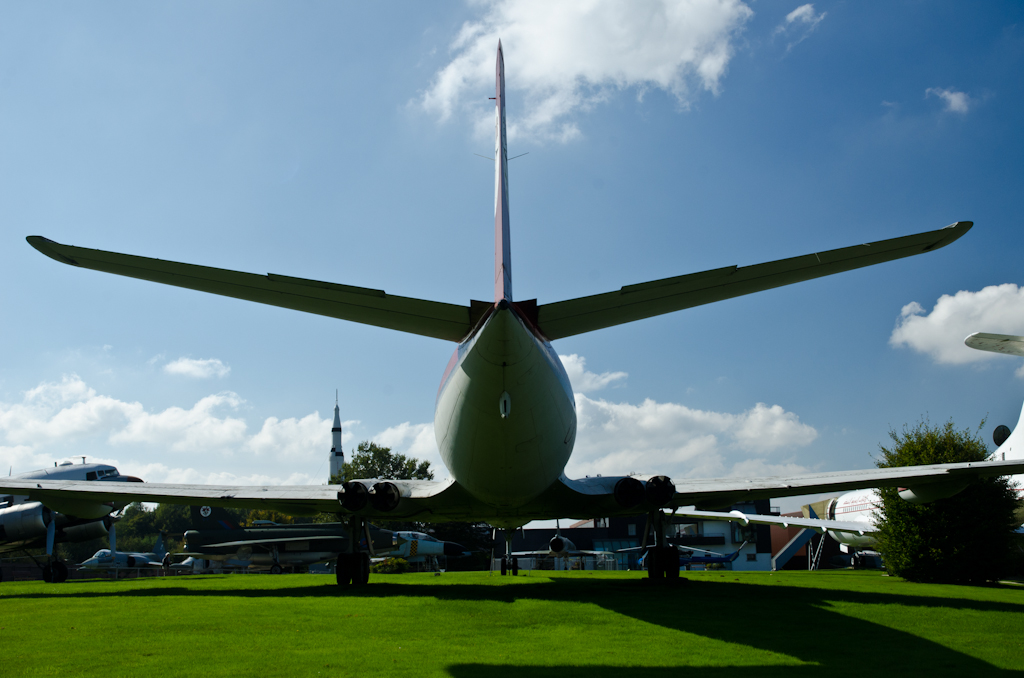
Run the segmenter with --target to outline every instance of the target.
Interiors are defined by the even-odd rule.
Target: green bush
[[[925,504],[912,504],[900,498],[898,488],[879,489],[882,503],[878,542],[886,568],[890,573],[912,581],[946,583],[978,583],[1006,577],[1012,567],[1012,540],[1017,499],[1007,476],[975,480],[957,495]],[[881,468],[928,464],[984,461],[989,454],[984,442],[971,430],[956,430],[952,421],[936,427],[924,419],[912,428],[905,426],[901,433],[891,430],[892,448],[881,447],[881,458],[875,464]]]
[[[370,572],[380,574],[395,574],[404,573],[409,570],[409,563],[405,559],[399,558],[387,558],[381,562],[371,565]]]

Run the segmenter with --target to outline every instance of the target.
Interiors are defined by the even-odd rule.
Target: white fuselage
[[[509,304],[500,301],[475,334],[459,345],[443,378],[436,403],[434,429],[441,457],[454,479],[476,498],[496,508],[514,509],[535,498],[559,478],[571,454],[576,436],[576,417],[574,397],[566,372],[550,343],[538,336]]]

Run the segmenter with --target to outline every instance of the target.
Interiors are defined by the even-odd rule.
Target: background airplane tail
[[[228,530],[240,529],[237,518],[225,509],[220,507],[200,506],[190,506],[193,528],[199,530],[219,529]]]

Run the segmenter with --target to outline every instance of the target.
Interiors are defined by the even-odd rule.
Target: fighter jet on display
[[[0,553],[46,547],[47,562],[40,566],[45,581],[62,582],[68,577],[67,565],[53,556],[54,544],[68,542],[82,542],[109,535],[113,531],[116,518],[110,514],[126,506],[128,501],[112,501],[104,503],[80,502],[69,496],[62,499],[48,500],[45,504],[31,499],[27,494],[0,496]],[[36,480],[141,482],[138,478],[120,475],[115,467],[104,464],[86,464],[83,459],[82,465],[66,461],[51,468],[10,476],[8,480],[30,482]]]
[[[411,531],[399,531],[394,533],[398,540],[398,545],[394,551],[389,553],[389,557],[399,557],[411,562],[419,562],[440,556],[453,557],[468,555],[469,551],[463,546],[454,542],[443,541],[423,532]]]
[[[204,561],[212,561],[236,568],[269,570],[273,574],[281,574],[285,567],[303,567],[316,563],[336,560],[340,554],[352,552],[357,554],[354,576],[364,581],[368,578],[370,556],[393,555],[402,543],[393,532],[365,524],[352,546],[348,530],[340,523],[280,524],[268,521],[258,521],[252,526],[241,528],[228,513],[220,508],[208,506],[191,506],[194,528],[184,533],[184,552],[180,554]]]
[[[90,558],[79,564],[82,569],[113,571],[135,568],[160,568],[170,564],[164,561],[167,555],[162,533],[158,536],[153,552],[124,552],[113,549],[102,549],[98,551]]]
[[[961,221],[934,231],[744,267],[731,266],[627,286],[602,294],[552,303],[513,297],[503,55],[499,42],[496,67],[495,114],[495,258],[494,299],[461,305],[396,296],[378,290],[274,274],[257,275],[65,245],[34,235],[27,241],[40,252],[65,264],[298,310],[454,342],[455,349],[442,376],[435,404],[434,427],[437,445],[451,478],[441,481],[348,478],[343,485],[238,487],[179,484],[140,484],[129,487],[70,481],[0,481],[0,489],[28,493],[34,500],[87,502],[142,501],[273,509],[291,515],[337,512],[348,517],[351,534],[361,534],[368,520],[484,521],[511,530],[534,519],[577,518],[647,513],[654,527],[654,550],[665,549],[665,563],[675,558],[675,549],[664,544],[664,510],[693,505],[700,510],[722,509],[741,501],[880,486],[942,488],[978,476],[993,476],[1024,471],[1024,462],[994,462],[877,469],[770,477],[687,479],[676,483],[664,475],[625,475],[570,479],[563,474],[576,440],[577,420],[572,385],[551,342],[558,339],[773,288],[932,251],[950,244],[969,230],[973,222]],[[339,557],[338,583],[350,583],[360,555],[353,550]],[[653,567],[654,578],[678,569]]]

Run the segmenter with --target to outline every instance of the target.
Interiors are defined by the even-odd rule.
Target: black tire
[[[340,554],[336,564],[336,577],[338,586],[347,586],[352,584],[353,580],[353,559],[351,554]]]
[[[663,567],[665,575],[668,579],[678,579],[680,575],[679,555],[677,550],[674,546],[664,547]]]
[[[648,579],[660,580],[664,577],[661,554],[659,548],[655,547],[648,550],[646,558],[646,563],[648,571]]]
[[[506,576],[508,572],[508,560],[506,556],[502,556],[500,566],[500,570],[501,576]]]
[[[60,561],[56,561],[52,567],[54,583],[62,583],[67,580],[69,572],[66,564]]]
[[[282,574],[283,569],[280,565],[275,563],[270,569],[270,573],[276,575]]]
[[[512,576],[517,576],[519,571],[518,560],[515,556],[511,560],[511,572]]]
[[[53,569],[49,563],[43,567],[42,573],[43,581],[47,583],[53,583]]]
[[[360,586],[368,584],[370,571],[370,558],[368,553],[360,553],[355,556],[357,564],[356,570],[353,575],[353,583]]]

